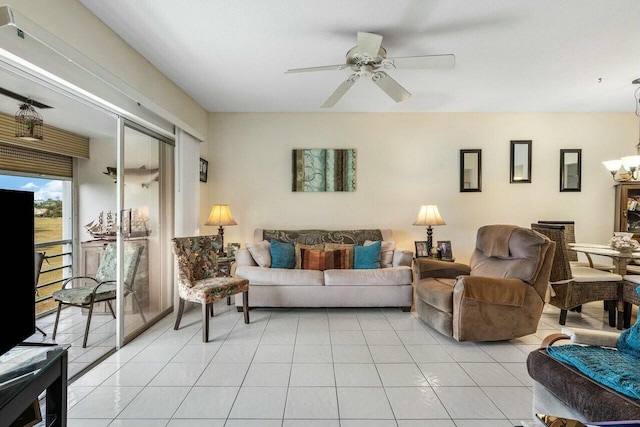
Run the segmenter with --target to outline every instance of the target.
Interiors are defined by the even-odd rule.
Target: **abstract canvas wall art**
[[[340,191],[351,192],[355,191],[356,179],[356,149],[294,149],[292,151],[293,167],[292,192],[336,192]]]

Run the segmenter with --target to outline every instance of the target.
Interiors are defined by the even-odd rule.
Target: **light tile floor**
[[[531,419],[532,385],[525,364],[527,354],[537,348],[544,337],[561,329],[558,323],[559,310],[547,305],[535,334],[506,342],[484,343],[460,343],[429,328],[413,314],[396,309],[255,309],[251,311],[251,324],[243,324],[242,313],[222,303],[217,304],[209,343],[201,342],[200,309],[186,312],[179,331],[173,330],[173,315],[168,316],[123,348],[69,385],[68,398],[69,427],[198,427],[202,426],[329,427],[489,427],[514,426]],[[610,330],[601,302],[585,305],[582,313],[569,312],[566,326]]]

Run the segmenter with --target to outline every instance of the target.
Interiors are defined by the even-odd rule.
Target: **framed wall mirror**
[[[513,141],[512,139],[510,146],[510,183],[531,183],[531,173],[532,141],[528,140]]]
[[[560,192],[581,192],[581,149],[560,149]]]
[[[464,149],[460,151],[460,192],[481,192],[481,149]]]

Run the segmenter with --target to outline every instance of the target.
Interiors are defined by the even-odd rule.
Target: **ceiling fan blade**
[[[406,90],[386,73],[382,71],[378,71],[373,75],[372,79],[375,84],[379,87],[389,96],[397,102],[401,102],[406,100],[410,98],[411,94]]]
[[[353,74],[338,87],[329,97],[322,105],[321,108],[330,108],[334,106],[355,83],[358,79],[360,75]]]
[[[293,69],[289,69],[284,73],[298,73],[309,72],[322,71],[341,70],[350,67],[348,64],[341,64],[337,65],[322,66],[305,68]]]
[[[361,55],[370,57],[374,58],[378,56],[378,54],[382,41],[383,37],[380,35],[371,33],[363,32],[358,32],[357,36],[358,40],[358,51]]]
[[[416,56],[408,57],[388,58],[383,61],[383,65],[385,68],[408,69],[449,69],[455,67],[455,55],[451,54],[445,54],[443,55],[434,55]]]

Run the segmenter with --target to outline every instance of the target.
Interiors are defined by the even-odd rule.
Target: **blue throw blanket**
[[[620,336],[617,343],[617,347],[619,351],[635,356],[636,358],[640,358],[640,315],[635,324],[630,328],[624,331]],[[636,292],[640,295],[640,287],[636,287]]]
[[[640,399],[640,316],[633,326],[622,333],[617,341],[617,350],[613,349],[594,346],[570,345],[549,346],[546,351],[550,356],[560,361],[575,367],[581,372],[596,381],[634,399]],[[640,286],[636,290],[640,295]]]

